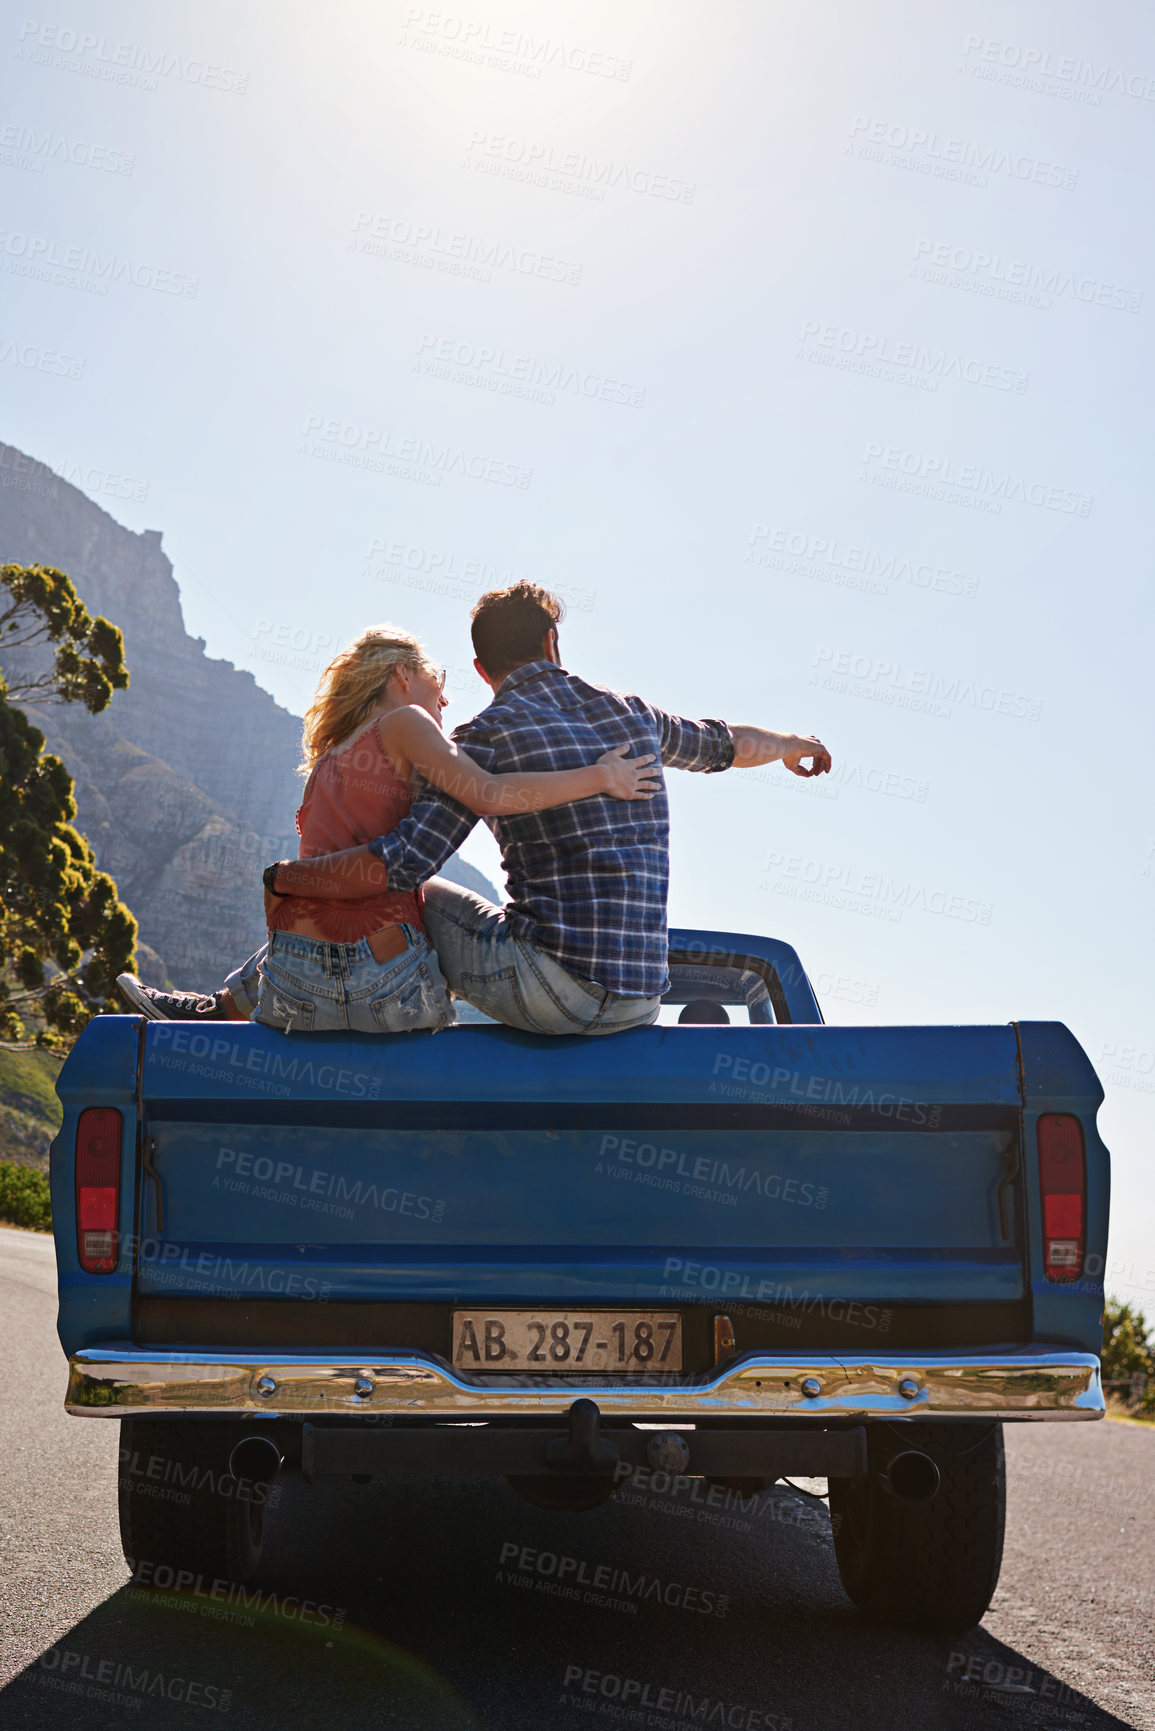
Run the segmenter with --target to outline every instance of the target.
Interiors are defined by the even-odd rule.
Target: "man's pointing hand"
[[[783,764],[793,773],[805,778],[829,772],[832,764],[830,752],[815,736],[797,736],[792,740],[790,750],[783,755]],[[812,759],[811,768],[802,767],[804,759]]]

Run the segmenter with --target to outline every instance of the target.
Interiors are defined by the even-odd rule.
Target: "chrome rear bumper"
[[[361,1416],[384,1413],[441,1418],[564,1414],[579,1395],[594,1400],[603,1415],[626,1418],[785,1417],[826,1422],[843,1419],[1094,1419],[1104,1416],[1099,1360],[1092,1354],[1032,1351],[1004,1355],[830,1356],[747,1355],[705,1376],[621,1379],[590,1377],[475,1376],[456,1372],[444,1360],[425,1354],[390,1351],[374,1358],[273,1354],[158,1351],[110,1344],[73,1355],[65,1404],[71,1414],[117,1417],[159,1414],[202,1416],[257,1414],[272,1417]]]

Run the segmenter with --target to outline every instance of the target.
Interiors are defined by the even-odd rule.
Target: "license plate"
[[[560,1373],[678,1371],[682,1369],[682,1320],[678,1314],[643,1312],[505,1311],[454,1311],[452,1365],[462,1370]]]

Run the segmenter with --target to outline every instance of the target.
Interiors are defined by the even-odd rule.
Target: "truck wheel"
[[[997,1585],[1002,1554],[1005,1510],[1005,1466],[1001,1424],[948,1423],[868,1428],[868,1475],[862,1480],[830,1480],[830,1504],[835,1552],[842,1583],[849,1597],[870,1619],[893,1627],[949,1634],[971,1630],[985,1614]]]
[[[181,1573],[245,1584],[260,1565],[267,1485],[233,1477],[229,1469],[229,1451],[237,1439],[228,1426],[206,1421],[184,1420],[169,1422],[130,1418],[121,1420],[119,1496],[120,1534],[125,1557],[137,1581],[164,1589],[181,1586]]]

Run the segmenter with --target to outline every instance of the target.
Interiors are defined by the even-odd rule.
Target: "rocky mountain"
[[[209,991],[260,942],[264,927],[259,871],[269,860],[297,854],[294,816],[302,786],[296,772],[302,723],[257,685],[252,674],[206,654],[204,639],[190,637],[184,626],[177,584],[159,530],[129,531],[74,486],[35,459],[0,443],[0,562],[45,563],[67,572],[88,608],[122,627],[131,683],[100,716],[91,716],[78,705],[29,708],[27,712],[74,776],[80,826],[140,922],[142,976]],[[447,874],[496,899],[492,885],[463,861],[453,861]]]

